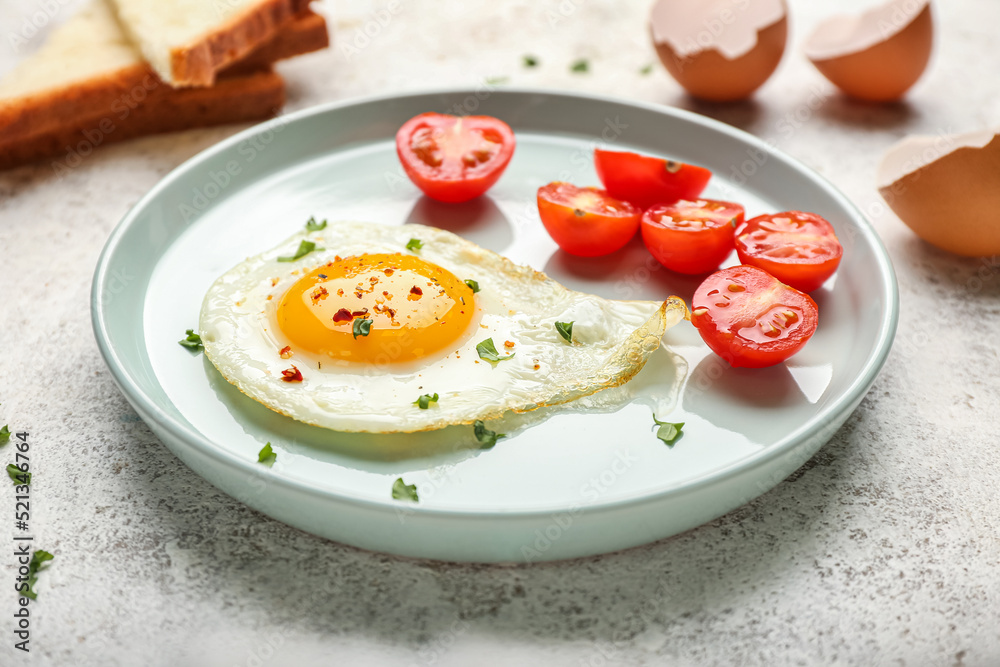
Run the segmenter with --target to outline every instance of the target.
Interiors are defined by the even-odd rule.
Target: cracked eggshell
[[[781,61],[787,39],[787,10],[784,0],[658,0],[651,11],[650,26],[653,41],[661,61],[673,77],[693,96],[709,101],[728,102],[747,98],[769,78]]]
[[[806,41],[805,54],[821,73],[847,95],[858,99],[875,102],[897,101],[917,82],[929,62],[933,41],[933,25],[930,0],[893,0],[856,16],[835,16],[819,24]]]
[[[878,168],[879,192],[896,214],[922,239],[940,248],[958,254],[973,257],[1000,253],[1000,130],[992,130],[953,136],[916,136],[906,138],[889,149]]]

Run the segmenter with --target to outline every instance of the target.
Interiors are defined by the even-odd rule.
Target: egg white
[[[541,273],[515,263],[444,230],[418,225],[389,226],[358,222],[336,222],[317,232],[301,231],[270,250],[242,262],[220,277],[206,293],[200,316],[200,331],[206,355],[228,381],[262,405],[300,421],[333,430],[360,432],[411,432],[498,418],[508,411],[523,412],[567,402],[628,381],[641,369],[667,329],[687,315],[683,301],[675,296],[663,301],[613,301],[567,289]],[[450,271],[461,280],[476,279],[481,290],[474,295],[476,315],[454,349],[412,362],[359,363],[313,357],[295,347],[291,359],[283,359],[278,352],[289,343],[277,325],[275,310],[283,294],[307,272],[340,256],[380,253],[411,253],[405,246],[414,237],[424,244],[415,254]],[[476,345],[491,337],[501,357],[512,351],[514,357],[492,364],[479,358]],[[315,242],[318,249],[291,263],[277,261],[277,257],[293,255],[303,239]],[[573,322],[573,344],[567,343],[555,329],[555,322]],[[302,383],[283,382],[282,371],[294,364],[303,374]],[[423,410],[414,403],[423,394],[439,394],[439,400]],[[503,347],[505,340],[514,342],[513,351]]]

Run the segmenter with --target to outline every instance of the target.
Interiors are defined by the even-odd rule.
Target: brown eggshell
[[[950,137],[913,137],[905,139],[888,150],[878,170],[879,191],[894,212],[922,239],[945,250],[962,255],[975,257],[1000,253],[1000,134],[989,131]]]
[[[787,42],[787,15],[784,0],[750,0],[742,6],[738,3],[706,0],[660,0],[654,5],[650,22],[652,38],[660,59],[668,71],[691,95],[708,101],[727,102],[746,99],[770,77],[780,62]],[[698,4],[698,11],[691,11],[691,4]]]
[[[856,17],[835,17],[819,25],[806,42],[805,53],[822,74],[849,96],[872,102],[886,102],[898,100],[916,83],[925,70],[930,58],[933,42],[933,22],[929,0],[894,0]]]

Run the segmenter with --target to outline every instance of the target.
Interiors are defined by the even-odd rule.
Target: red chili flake
[[[273,287],[277,285],[279,281],[279,279],[277,278],[273,278],[271,279],[272,287]]]
[[[282,371],[282,380],[289,383],[294,382],[303,382],[303,377],[300,371],[294,365],[290,368]]]
[[[393,273],[394,272],[392,268],[388,268],[384,270],[384,274],[387,276],[391,276]]]
[[[369,312],[367,308],[364,309],[359,311],[355,311],[350,314],[354,317],[361,317],[365,316]]]
[[[413,286],[410,291],[410,294],[421,296],[423,293],[422,289],[416,286]]]
[[[336,323],[353,320],[353,315],[349,310],[345,308],[341,308],[335,313],[332,320]]]
[[[375,284],[379,282],[379,278],[376,276],[372,276],[369,278],[369,282],[373,284]]]
[[[311,293],[311,298],[314,303],[322,299],[327,298],[328,292],[324,286],[320,286]]]
[[[345,294],[343,289],[341,288],[337,290],[337,295],[341,297],[345,296],[343,295]]]
[[[290,346],[286,346],[280,350],[279,354],[282,359],[286,359],[291,358],[293,354]]]
[[[504,344],[504,347],[509,349],[514,347],[515,343],[512,341],[507,340]]]
[[[363,297],[363,293],[359,291],[355,291],[354,293],[357,298],[360,299]]]

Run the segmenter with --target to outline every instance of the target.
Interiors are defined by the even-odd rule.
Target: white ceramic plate
[[[305,110],[252,128],[200,154],[171,173],[138,203],[113,233],[98,264],[93,287],[93,321],[100,348],[123,393],[160,439],[193,470],[233,496],[266,514],[307,531],[364,548],[418,557],[463,561],[533,561],[574,557],[625,548],[675,534],[723,514],[767,490],[805,462],[840,426],[868,390],[887,355],[895,330],[898,306],[895,279],[885,251],[870,225],[842,194],[807,168],[743,132],[691,113],[597,97],[513,90],[488,93],[464,90],[374,98]],[[196,327],[202,298],[211,283],[234,264],[285,239],[309,218],[350,219],[393,225],[409,222],[438,226],[542,271],[572,288],[612,297],[661,299],[673,293],[689,300],[698,280],[672,275],[653,261],[638,239],[615,255],[586,261],[559,252],[538,221],[534,192],[553,179],[597,186],[591,156],[594,145],[642,151],[708,166],[715,174],[705,196],[743,202],[749,215],[792,209],[814,211],[832,221],[846,250],[838,274],[814,296],[820,308],[819,330],[803,351],[784,365],[762,370],[734,370],[710,353],[687,321],[670,330],[648,366],[621,392],[577,406],[530,415],[526,421],[505,424],[512,434],[489,451],[472,448],[469,426],[422,434],[382,436],[343,434],[304,425],[271,412],[232,389],[203,356],[192,356],[176,343],[187,328]],[[495,115],[514,127],[519,145],[506,173],[485,197],[459,206],[428,200],[401,174],[393,139],[402,122],[422,111],[458,111]],[[685,423],[684,436],[669,448],[653,433],[653,411],[661,419]],[[420,504],[393,501],[389,489],[398,476],[419,488]],[[278,457],[272,469],[256,463],[257,452],[270,441]]]

